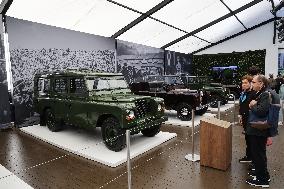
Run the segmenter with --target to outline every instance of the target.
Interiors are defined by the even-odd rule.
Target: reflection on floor
[[[111,168],[96,162],[70,154],[65,151],[18,131],[8,131],[4,132],[0,132],[0,163],[10,171],[34,188],[39,188],[43,189],[48,188],[78,188],[91,189],[96,188],[119,189],[123,189],[127,188],[127,175],[125,163],[115,168]],[[238,159],[244,155],[244,135],[241,134],[242,128],[238,126],[233,126],[233,155],[231,167],[226,171],[221,171],[211,168],[200,166],[199,162],[193,163],[185,160],[185,155],[191,152],[191,143],[190,138],[191,128],[163,125],[162,130],[164,131],[177,133],[177,137],[133,159],[131,164],[132,168],[132,187],[136,189],[163,189],[167,188],[186,189],[190,188],[197,189],[243,189],[252,188],[245,183],[245,179],[248,178],[247,171],[248,165],[239,163]],[[274,138],[273,145],[267,148],[268,166],[271,177],[270,188],[275,189],[280,189],[284,188],[284,159],[283,161],[284,152],[283,148],[284,142],[284,138],[283,125],[279,129],[280,135]],[[232,122],[232,115],[223,113],[221,119]],[[199,135],[196,133],[195,142],[196,153],[199,153]]]

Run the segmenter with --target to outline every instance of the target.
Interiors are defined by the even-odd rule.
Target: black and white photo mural
[[[119,40],[117,40],[117,72],[122,73],[125,77],[128,83],[132,83],[137,81],[141,81],[147,75],[163,75],[164,71],[164,51],[161,49],[146,46],[128,42]]]
[[[115,40],[108,38],[69,30],[45,25],[8,17],[7,20],[7,27],[9,35],[10,52],[14,93],[13,94],[16,110],[16,123],[21,123],[34,114],[33,109],[32,96],[33,98],[33,78],[36,72],[37,73],[48,71],[56,71],[70,69],[86,69],[94,71],[107,72],[115,72],[116,67],[115,58]]]
[[[186,74],[191,75],[192,73],[192,54],[185,54],[172,51],[165,51],[165,74],[168,75]]]
[[[278,49],[278,74],[281,74],[283,77],[284,73],[284,49]]]

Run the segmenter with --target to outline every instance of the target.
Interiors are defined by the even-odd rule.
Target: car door
[[[71,77],[73,78],[69,78],[69,94],[68,111],[69,123],[75,126],[81,127],[85,127],[88,126],[89,120],[88,109],[90,104],[88,103],[87,98],[87,91],[84,78],[82,77]]]
[[[66,119],[67,105],[68,101],[67,86],[67,78],[63,76],[56,76],[55,78],[54,76],[54,81],[53,85],[54,89],[53,96],[54,101],[53,99],[52,111],[53,111],[56,118],[61,118],[64,122]]]

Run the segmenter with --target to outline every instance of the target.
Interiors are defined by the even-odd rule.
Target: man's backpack
[[[273,137],[277,135],[278,135],[278,129],[279,113],[281,108],[279,95],[273,90],[269,89],[268,91],[270,95],[271,99],[271,101],[269,111],[267,122],[271,127],[267,130],[269,130],[269,134],[272,138]]]

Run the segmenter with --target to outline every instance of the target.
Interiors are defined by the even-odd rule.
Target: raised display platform
[[[234,107],[234,104],[232,103],[233,104],[230,103],[220,106],[220,112],[225,112]],[[218,112],[218,108],[213,108],[209,107],[208,110],[208,111],[213,112]]]
[[[12,173],[4,167],[5,166],[0,165],[0,188],[3,189],[34,189],[26,183],[15,175],[11,175]],[[8,176],[9,175],[11,176]],[[4,177],[6,178],[3,178]]]
[[[88,159],[93,160],[108,166],[112,167],[116,167],[123,163],[127,161],[127,157],[126,148],[119,152],[114,152],[108,149],[107,148],[102,141],[100,128],[98,128],[93,132],[77,129],[72,128],[68,128],[59,132],[51,132],[48,128],[44,126],[34,125],[35,126],[24,127],[19,130],[41,140],[60,148]],[[131,158],[138,156],[177,136],[176,133],[161,132],[154,137],[146,137],[141,134],[131,136],[131,146],[130,150],[131,154]]]
[[[188,127],[192,127],[192,121],[182,121],[178,118],[177,117],[177,112],[173,110],[166,110],[165,113],[166,116],[168,116],[168,121],[165,122],[165,124],[170,125],[179,126]],[[200,123],[201,118],[204,117],[214,117],[217,115],[215,114],[210,113],[206,113],[201,116],[200,115],[196,115],[194,121],[194,126],[198,126]]]

